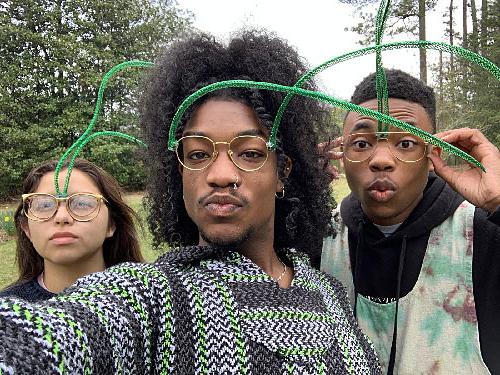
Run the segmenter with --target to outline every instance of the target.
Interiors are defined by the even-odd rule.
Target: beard
[[[212,235],[205,233],[200,227],[199,230],[200,236],[204,241],[212,246],[225,251],[232,251],[237,250],[246,242],[251,238],[255,231],[255,228],[251,227],[242,233],[239,233],[232,236],[222,236]]]

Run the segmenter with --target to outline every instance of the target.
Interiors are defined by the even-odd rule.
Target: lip
[[[385,178],[383,179],[377,179],[372,182],[368,187],[368,194],[372,200],[376,201],[381,203],[386,202],[393,198],[396,192],[397,188],[396,184],[394,184],[390,179]]]
[[[205,199],[202,204],[203,207],[208,210],[211,215],[216,216],[222,217],[231,215],[242,207],[243,203],[238,199],[231,195],[214,194]]]
[[[56,232],[48,239],[52,242],[56,244],[70,244],[75,242],[78,240],[78,236],[71,232]]]

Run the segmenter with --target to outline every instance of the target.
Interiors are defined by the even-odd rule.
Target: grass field
[[[126,201],[139,215],[142,219],[144,231],[139,230],[141,247],[143,255],[148,262],[154,261],[158,256],[159,254],[152,250],[152,236],[148,230],[146,221],[145,220],[146,215],[145,210],[142,204],[142,199],[143,195],[140,193],[135,193],[126,195]],[[14,260],[15,260],[15,241],[12,239],[5,241],[1,240],[2,236],[0,236],[0,290],[17,278],[17,272]],[[334,196],[338,203],[339,201],[350,192],[345,179],[341,178],[333,183]]]

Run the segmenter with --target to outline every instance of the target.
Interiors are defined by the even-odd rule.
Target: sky
[[[344,30],[357,24],[353,13],[354,7],[334,0],[287,1],[283,0],[178,0],[179,7],[190,10],[194,15],[194,27],[226,40],[229,34],[245,26],[262,27],[287,40],[312,67],[339,55],[362,48],[357,42],[360,38],[358,34]],[[341,99],[349,99],[356,85],[366,76],[375,70],[375,55],[371,54],[344,62],[331,67],[318,75],[321,91]],[[396,51],[388,51],[383,53],[384,66],[388,68],[398,68],[418,77],[418,49],[407,49]],[[438,14],[433,14],[427,21],[427,40],[443,41],[442,22]],[[394,39],[384,37],[384,42],[405,40],[404,35]]]

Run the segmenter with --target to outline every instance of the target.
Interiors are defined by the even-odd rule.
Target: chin
[[[250,229],[244,232],[231,233],[228,231],[222,233],[206,232],[200,229],[200,236],[203,241],[212,246],[223,248],[230,250],[234,250],[239,247],[251,237],[252,230]]]

